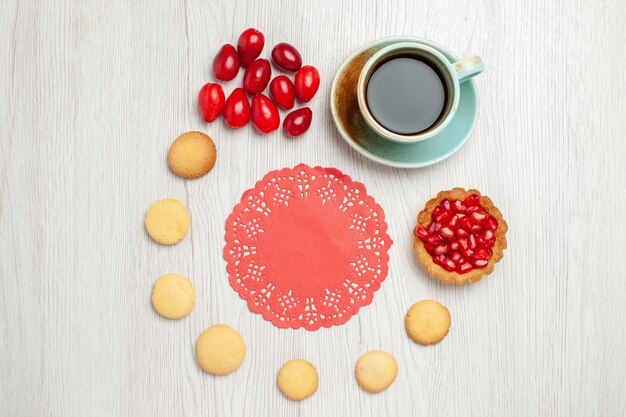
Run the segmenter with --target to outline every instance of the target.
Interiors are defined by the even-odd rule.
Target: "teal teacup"
[[[359,109],[366,123],[382,138],[399,143],[412,143],[426,140],[440,133],[452,120],[457,110],[460,96],[460,84],[483,71],[484,65],[477,55],[452,63],[439,51],[427,45],[414,42],[399,42],[383,48],[369,58],[362,70],[357,85],[357,96]],[[373,75],[386,64],[398,58],[409,58],[427,65],[438,78],[425,74],[427,78],[422,77],[418,80],[410,79],[413,75],[408,68],[397,67],[394,73],[387,73],[386,78],[377,78],[375,88],[388,96],[382,104],[374,104],[371,95],[372,105],[368,102],[368,88]],[[411,122],[413,108],[404,104],[418,98],[410,94],[419,94],[420,88],[436,91],[437,95],[420,97],[421,105],[428,113],[426,121],[420,121],[430,125],[417,131],[407,131],[412,124],[397,130],[392,124],[394,119],[394,111],[405,113],[401,116]],[[400,86],[388,77],[395,77],[403,82],[406,88]],[[391,112],[391,117],[382,117],[385,111]],[[385,82],[390,84],[389,91],[385,91]],[[422,115],[414,114],[416,120]],[[425,84],[420,86],[420,82]]]

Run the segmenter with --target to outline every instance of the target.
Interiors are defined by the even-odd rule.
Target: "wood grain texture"
[[[417,415],[422,416],[624,416],[626,412],[626,276],[621,262],[626,252],[626,141],[626,83],[622,64],[626,59],[626,4],[619,0],[495,2],[486,0],[428,1],[159,1],[8,0],[0,2],[0,273],[0,416],[319,416]],[[244,191],[269,170],[301,163],[336,166],[364,184],[386,211],[393,240],[389,277],[370,305],[345,325],[315,332],[279,330],[250,311],[228,284],[222,252],[225,218]],[[481,103],[480,115],[473,137],[462,150],[443,163],[417,171],[386,168],[362,158],[343,142],[333,126],[328,105],[331,79],[344,57],[364,43],[389,35],[412,35],[432,39],[460,55],[479,54],[488,68],[476,81]],[[210,76],[212,55],[249,25],[263,30],[270,45],[282,41],[292,42],[322,74],[321,90],[313,102],[313,130],[297,141],[278,134],[262,137],[249,128],[231,131],[218,122],[205,127],[197,114],[194,97]],[[411,229],[423,204],[440,190],[455,186],[476,187],[493,198],[510,223],[509,248],[493,275],[476,284],[460,287],[443,285],[428,277],[413,259]],[[241,330],[250,350],[240,370],[225,378],[203,374],[194,363],[193,343],[204,328],[221,321]],[[168,172],[166,153],[176,135],[191,129],[202,129],[215,139],[219,154],[215,170],[201,180],[185,181]],[[405,334],[402,317],[413,301],[433,297],[450,307],[454,326],[441,345],[417,347]],[[153,201],[175,196],[187,205],[192,215],[191,231],[181,244],[167,248],[151,242],[143,228],[144,211]],[[152,281],[167,271],[188,275],[197,291],[197,306],[188,318],[177,322],[159,318],[149,305]],[[389,390],[376,396],[361,391],[353,376],[354,363],[361,354],[376,347],[394,353],[399,365],[399,377]],[[299,404],[281,397],[274,380],[283,361],[302,356],[317,365],[321,387],[313,397]]]

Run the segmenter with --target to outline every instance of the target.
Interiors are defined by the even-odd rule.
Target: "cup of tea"
[[[415,42],[399,42],[381,49],[369,58],[362,70],[357,85],[357,96],[359,109],[366,123],[381,137],[398,143],[413,143],[431,138],[441,132],[452,120],[457,110],[460,97],[460,84],[468,80],[483,71],[484,65],[477,55],[452,63],[440,52],[430,46]]]

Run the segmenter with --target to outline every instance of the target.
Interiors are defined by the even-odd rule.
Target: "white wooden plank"
[[[0,41],[0,370],[0,416],[213,415],[458,415],[623,416],[626,412],[625,300],[626,282],[621,262],[626,248],[625,104],[626,88],[623,72],[626,7],[622,1],[522,2],[294,1],[212,1],[130,2],[121,0],[37,2],[12,0],[0,3],[0,22],[4,35]],[[224,220],[243,192],[269,170],[300,163],[338,167],[365,185],[385,209],[393,240],[389,277],[371,304],[345,325],[315,332],[280,330],[251,313],[228,284],[222,253]],[[351,51],[376,38],[402,34],[431,38],[459,54],[481,54],[488,69],[476,80],[482,108],[471,142],[449,160],[427,169],[405,171],[379,166],[350,150],[333,127],[327,98],[335,70]],[[195,94],[210,77],[210,64],[217,49],[251,25],[264,31],[269,47],[283,40],[298,46],[306,62],[317,66],[323,76],[320,92],[313,102],[313,130],[297,141],[278,134],[262,137],[250,128],[233,131],[218,123],[205,126],[196,113]],[[412,257],[411,232],[415,216],[429,197],[451,186],[477,187],[494,198],[510,223],[509,248],[494,274],[477,284],[458,288],[443,285],[427,277]],[[250,351],[241,369],[226,378],[204,375],[194,363],[193,343],[204,327],[223,321],[241,330]],[[219,155],[216,169],[200,181],[184,181],[170,174],[164,158],[171,142],[179,134],[190,129],[203,129],[217,141]],[[156,199],[172,196],[186,202],[192,215],[191,234],[175,248],[154,245],[143,229],[144,210]],[[423,297],[443,301],[453,314],[453,329],[440,345],[429,347],[416,346],[405,335],[402,318],[409,305]],[[190,277],[197,291],[197,305],[190,317],[176,323],[159,318],[151,309],[149,296],[153,280],[164,272],[179,272]],[[375,347],[393,352],[401,368],[390,390],[376,396],[362,392],[353,377],[353,366],[360,354]],[[319,392],[301,404],[285,400],[275,386],[275,376],[283,361],[303,356],[316,365],[321,378]],[[229,93],[241,80],[226,84]]]

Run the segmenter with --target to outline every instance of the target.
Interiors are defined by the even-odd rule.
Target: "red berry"
[[[319,88],[320,80],[319,73],[315,67],[307,65],[303,67],[296,73],[295,80],[295,89],[296,95],[300,101],[307,102],[313,98]]]
[[[270,90],[271,96],[275,103],[283,108],[287,110],[293,108],[295,101],[295,89],[293,84],[288,77],[281,75],[276,77],[271,81],[270,86]]]
[[[244,90],[240,88],[236,88],[231,94],[226,101],[223,108],[223,117],[227,125],[232,128],[240,128],[246,125],[250,118],[251,112],[250,104]]]
[[[265,59],[258,59],[254,61],[246,68],[243,79],[243,89],[248,93],[254,95],[263,91],[269,82],[271,75],[271,67],[269,61]]]
[[[252,120],[256,128],[262,133],[266,134],[275,130],[280,126],[280,116],[277,108],[273,102],[266,96],[262,94],[258,94],[252,98]]]
[[[213,61],[213,73],[218,80],[228,81],[232,80],[238,73],[240,66],[239,57],[234,47],[229,44],[225,44],[218,52]]]
[[[301,135],[307,131],[310,126],[312,119],[312,113],[311,108],[305,107],[300,109],[295,110],[288,114],[284,120],[283,127],[289,136],[296,137]]]
[[[214,83],[207,83],[200,90],[198,98],[198,103],[199,109],[204,121],[208,123],[214,121],[220,114],[224,105],[225,97],[222,87],[218,84]]]
[[[241,65],[245,67],[255,60],[260,54],[264,46],[264,35],[259,31],[253,28],[247,28],[240,36],[237,45],[237,50]]]
[[[297,71],[301,68],[302,64],[302,60],[301,56],[297,50],[291,45],[287,43],[279,43],[273,48],[272,53],[272,59],[275,65],[286,71],[291,72]]]

